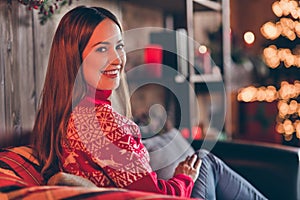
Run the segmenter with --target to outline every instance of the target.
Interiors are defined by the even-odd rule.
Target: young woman
[[[210,154],[201,159],[196,155],[189,156],[176,167],[173,177],[168,180],[158,179],[156,173],[150,168],[148,152],[142,144],[138,126],[129,118],[130,114],[128,93],[124,75],[124,67],[126,60],[121,26],[116,17],[108,10],[98,7],[89,7],[80,6],[68,12],[62,19],[56,31],[52,44],[42,99],[33,130],[35,138],[34,142],[39,160],[43,167],[42,173],[46,181],[60,171],[80,176],[88,179],[100,187],[117,187],[179,196],[190,197],[196,180],[201,178],[200,189],[194,192],[195,196],[205,198],[220,192],[225,188],[230,192],[229,199],[233,195],[243,197],[257,197],[264,198],[251,185]],[[120,114],[112,108],[110,96],[117,95],[127,103],[126,116]],[[228,190],[223,184],[233,184],[232,190]],[[230,181],[230,183],[219,181],[224,179]],[[234,191],[236,187],[240,187],[238,191]],[[200,171],[201,161],[203,166]],[[218,169],[225,169],[224,172]]]

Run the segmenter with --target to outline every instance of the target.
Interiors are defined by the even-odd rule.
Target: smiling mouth
[[[119,71],[121,70],[118,69],[115,69],[111,70],[101,71],[102,74],[111,78],[114,78],[118,76],[119,75]]]

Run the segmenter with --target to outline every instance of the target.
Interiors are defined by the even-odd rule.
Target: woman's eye
[[[105,47],[99,47],[99,49],[98,47],[96,51],[99,52],[106,52],[107,50],[107,48]]]
[[[118,45],[117,45],[116,49],[121,50],[125,49],[124,48],[124,44],[120,44]]]

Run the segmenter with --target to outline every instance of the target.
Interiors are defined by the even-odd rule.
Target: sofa
[[[229,142],[223,141],[218,141],[218,142],[211,140],[205,141],[200,140],[192,142],[192,146],[196,149],[202,148],[207,149],[219,157],[228,165],[251,183],[269,199],[274,200],[299,200],[300,198],[300,149],[295,147],[283,146],[285,145],[258,142],[238,140],[234,140]]]
[[[158,173],[168,171],[187,154],[192,153],[192,151],[202,148],[210,151],[219,157],[232,168],[244,177],[251,183],[269,199],[287,199],[292,200],[300,199],[299,152],[299,148],[264,143],[235,140],[228,142],[223,141],[201,140],[194,140],[189,143],[182,141],[182,137],[178,137],[178,131],[174,131],[169,134],[165,134],[147,139],[145,145],[149,151],[151,159],[157,163],[161,163],[163,154],[168,154],[168,158],[175,156],[171,164],[167,164],[163,167],[154,164],[152,168],[159,168]],[[40,167],[36,160],[32,154],[32,150],[29,145],[31,132],[19,132],[15,131],[13,132],[0,134],[0,199],[136,199],[184,199],[177,197],[171,197],[167,195],[161,195],[137,191],[131,191],[115,188],[97,188],[93,187],[87,188],[75,186],[51,186],[43,185],[43,180],[39,173]],[[172,151],[172,156],[168,153],[168,149],[163,149],[163,153],[158,153],[157,149],[167,146],[172,150],[173,146],[180,146],[185,153]],[[169,144],[171,140],[173,144]]]
[[[21,132],[13,131],[15,132],[4,133],[0,133],[0,200],[17,200],[21,199],[28,200],[55,200],[59,199],[78,200],[95,200],[99,199],[114,200],[131,200],[135,199],[144,200],[163,200],[167,199],[182,200],[192,200],[195,198],[183,198],[174,196],[157,194],[148,192],[136,191],[117,188],[102,188],[94,186],[88,186],[85,184],[78,184],[78,180],[82,181],[76,177],[76,183],[72,182],[74,178],[62,181],[68,183],[68,185],[63,185],[59,184],[55,185],[45,185],[42,177],[40,173],[41,168],[34,155],[30,143],[31,132],[27,131]]]

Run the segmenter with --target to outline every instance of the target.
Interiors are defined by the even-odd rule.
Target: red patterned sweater
[[[103,91],[97,90],[96,93],[92,92],[78,105],[74,108],[68,123],[67,133],[66,137],[62,141],[63,158],[61,161],[62,171],[63,171],[87,178],[100,187],[117,187],[156,193],[180,196],[189,197],[193,186],[193,182],[191,178],[185,175],[178,175],[168,180],[159,180],[155,172],[153,172],[149,164],[149,154],[141,141],[141,137],[139,128],[134,122],[114,111],[107,99],[112,91]]]

